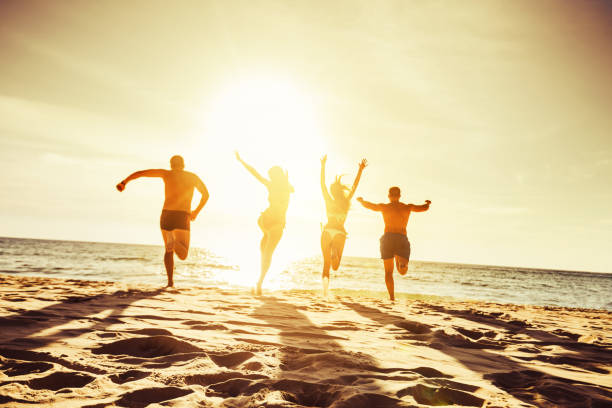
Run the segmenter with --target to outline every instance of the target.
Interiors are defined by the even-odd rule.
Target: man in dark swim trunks
[[[190,222],[195,220],[197,216],[208,200],[209,194],[206,187],[200,178],[195,174],[184,170],[184,162],[181,156],[175,155],[170,160],[171,170],[159,169],[154,169],[138,171],[130,175],[116,186],[117,190],[122,192],[129,181],[142,177],[158,177],[163,179],[165,187],[165,200],[160,219],[160,226],[165,246],[164,262],[168,280],[168,287],[173,287],[174,257],[175,252],[181,261],[187,258],[189,248],[190,232]],[[195,187],[201,194],[201,199],[196,209],[191,212],[191,204]]]
[[[394,301],[394,282],[393,278],[394,264],[394,260],[400,275],[405,275],[407,272],[410,253],[410,243],[406,234],[406,228],[409,218],[411,212],[420,212],[427,211],[431,203],[431,200],[426,200],[424,205],[406,204],[399,201],[401,195],[399,187],[390,187],[388,197],[391,202],[387,203],[376,204],[366,201],[361,197],[356,199],[366,208],[376,211],[382,212],[383,218],[385,225],[385,232],[380,239],[380,244],[381,258],[383,259],[385,271],[385,281],[391,301]]]

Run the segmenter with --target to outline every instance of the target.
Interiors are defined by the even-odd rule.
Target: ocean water
[[[397,297],[434,296],[505,303],[588,308],[612,310],[612,274],[491,266],[411,261],[407,276],[395,275],[395,288]],[[20,275],[134,282],[164,285],[166,280],[162,259],[163,246],[6,238],[0,238],[0,273]],[[259,274],[256,260],[247,265],[219,256],[205,249],[191,248],[188,260],[176,262],[175,282],[177,286],[217,286],[227,288],[252,286]],[[339,271],[331,272],[331,289],[337,293],[348,293],[355,295],[386,297],[382,262],[377,258],[343,257]],[[298,260],[282,265],[273,265],[264,283],[264,289],[291,289],[320,290],[321,257],[317,256]]]

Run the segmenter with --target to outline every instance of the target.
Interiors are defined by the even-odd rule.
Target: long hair
[[[281,186],[290,186],[288,178],[288,173],[279,166],[274,166],[269,169],[268,173],[270,180],[274,185]]]
[[[335,204],[339,206],[339,207],[347,212],[350,206],[350,202],[348,199],[346,192],[351,190],[350,188],[343,184],[342,185],[341,179],[343,175],[338,175],[340,176],[336,176],[334,182],[330,186],[330,192]]]

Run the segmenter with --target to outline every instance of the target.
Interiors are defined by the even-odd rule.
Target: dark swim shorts
[[[190,213],[183,211],[163,210],[161,214],[160,221],[160,227],[162,230],[171,231],[177,229],[186,230],[190,230]]]
[[[409,260],[411,250],[409,241],[406,235],[398,233],[391,233],[387,232],[381,236],[380,241],[380,250],[382,259],[388,259],[392,258],[397,255]]]

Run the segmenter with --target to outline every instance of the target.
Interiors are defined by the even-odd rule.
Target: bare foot
[[[326,277],[322,279],[323,291],[323,297],[326,299],[330,298],[329,297],[329,278]]]

